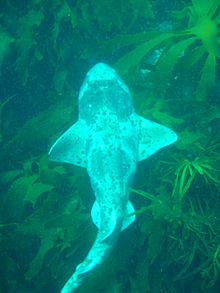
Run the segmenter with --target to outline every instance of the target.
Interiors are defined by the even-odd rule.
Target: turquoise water
[[[219,18],[220,4],[218,0],[186,1],[107,0],[99,1],[77,0],[19,1],[9,0],[0,4],[0,63],[1,67],[0,150],[0,194],[1,198],[0,213],[0,293],[40,293],[59,292],[79,264],[87,254],[97,234],[97,229],[91,220],[90,213],[95,198],[86,169],[69,164],[48,162],[48,151],[57,138],[78,119],[78,96],[81,85],[89,69],[98,62],[104,62],[114,68],[130,89],[135,109],[138,114],[168,127],[177,133],[179,138],[176,143],[159,151],[148,159],[138,163],[130,198],[136,210],[136,221],[122,232],[111,254],[95,273],[76,292],[123,293],[201,293],[205,292],[212,293],[218,292],[220,283],[220,180],[219,165],[220,161],[219,42]]]

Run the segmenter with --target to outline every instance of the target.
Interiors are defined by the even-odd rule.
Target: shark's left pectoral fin
[[[174,132],[170,129],[164,126],[150,120],[144,118],[138,115],[134,114],[133,116],[133,120],[135,125],[136,133],[138,137],[138,161],[144,160],[153,154],[160,149],[175,142],[178,138],[175,132]]]
[[[63,162],[72,164],[83,167],[86,167],[86,160],[85,147],[87,135],[87,128],[85,124],[82,120],[80,120],[77,122],[72,126],[54,143],[49,152],[49,159],[53,161]]]
[[[135,211],[133,206],[131,202],[129,200],[127,203],[123,221],[121,231],[125,230],[129,225],[133,223],[135,219],[135,214],[134,216]],[[101,221],[100,211],[100,207],[97,201],[94,202],[91,213],[92,219],[95,225],[100,229]],[[105,238],[109,237],[113,232],[116,226],[117,222],[116,215],[115,217],[114,209],[111,214],[111,221],[109,221],[108,226],[108,230],[107,234]]]

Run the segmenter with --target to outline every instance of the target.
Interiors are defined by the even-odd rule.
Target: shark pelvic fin
[[[136,217],[134,213],[135,213],[135,210],[130,200],[129,202],[128,200],[126,208],[126,213],[125,217],[123,221],[122,228],[121,230],[123,231],[124,230],[135,221],[135,217]]]
[[[138,139],[138,161],[144,160],[153,154],[160,149],[175,142],[177,139],[177,135],[170,129],[164,126],[150,120],[144,118],[134,113],[132,118],[134,122]]]
[[[82,120],[80,120],[71,127],[54,143],[49,152],[49,159],[53,161],[63,162],[72,164],[83,167],[86,167],[85,143],[86,142],[87,132],[87,128],[85,124]]]
[[[129,216],[135,212],[134,208],[131,202],[129,200],[126,207],[125,216],[123,220],[121,231],[125,230],[129,225],[133,223],[135,219],[135,215]],[[100,209],[99,205],[97,201],[95,201],[94,205],[93,205],[91,213],[92,219],[95,225],[100,229],[101,221],[100,213]],[[115,228],[116,224],[116,219],[114,215],[114,213],[112,213],[112,219],[110,225],[110,229],[108,229],[108,233],[105,238],[105,239],[111,235]]]

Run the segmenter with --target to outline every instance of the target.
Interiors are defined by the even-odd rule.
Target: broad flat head
[[[82,86],[80,90],[79,99],[79,118],[86,120],[87,124],[97,119],[97,115],[104,114],[104,113],[116,115],[118,119],[125,119],[130,116],[133,110],[132,101],[131,95],[129,89],[119,76],[114,69],[103,63],[98,63],[88,72]]]

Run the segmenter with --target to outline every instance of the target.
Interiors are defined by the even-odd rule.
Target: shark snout
[[[99,62],[101,63],[98,63],[88,72],[87,77],[88,75],[88,80],[91,81],[96,80],[94,81],[103,80],[111,80],[115,78],[116,76],[116,72],[111,67],[106,64]]]

